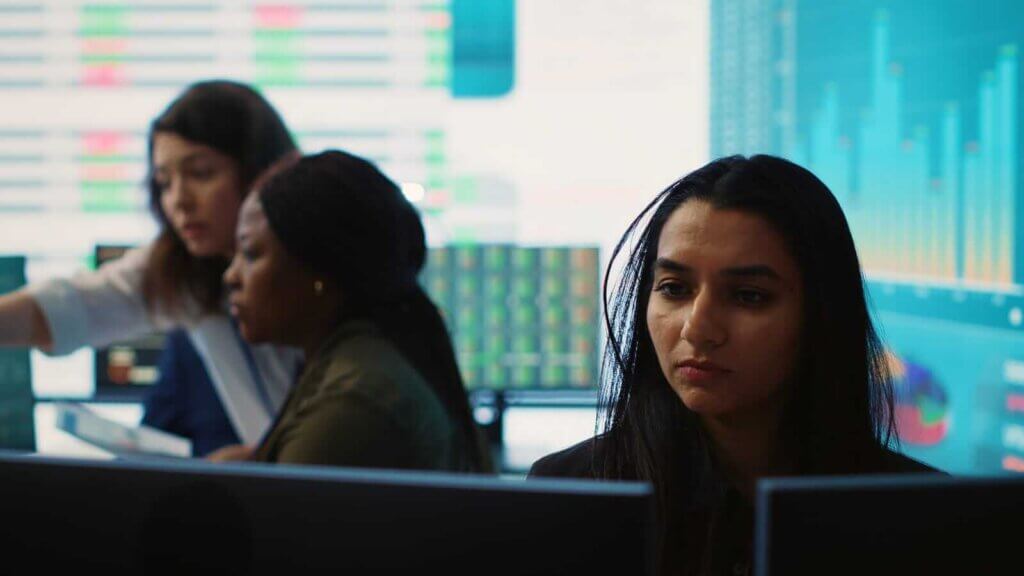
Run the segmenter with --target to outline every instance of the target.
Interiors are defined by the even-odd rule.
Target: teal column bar
[[[1020,168],[1019,151],[1017,139],[1020,128],[1017,111],[1018,101],[1018,52],[1015,45],[1007,45],[1001,51],[998,67],[999,101],[1001,131],[999,145],[1002,155],[999,169],[1002,188],[1000,198],[999,227],[1001,231],[999,242],[1004,253],[1003,264],[1006,268],[1003,272],[1003,280],[1024,283],[1024,253],[1024,234],[1019,228],[1024,222],[1021,216],[1022,205],[1017,172]]]
[[[492,98],[504,96],[513,89],[515,73],[515,0],[451,0],[452,28],[452,76],[451,87],[452,95],[457,98]]]
[[[32,385],[29,351],[25,349],[0,349],[0,449],[20,451],[35,451],[34,400]],[[7,293],[24,285],[26,281],[25,272],[25,258],[21,256],[0,257],[0,293]]]
[[[920,234],[921,252],[919,267],[919,272],[930,277],[936,277],[940,274],[939,245],[939,235],[942,219],[942,200],[940,190],[932,183],[929,160],[933,146],[932,132],[922,125],[915,133],[915,145],[916,171],[920,188],[919,194],[923,224]]]
[[[965,154],[964,160],[963,191],[964,219],[963,245],[964,278],[968,280],[976,280],[978,276],[978,245],[980,241],[978,228],[979,220],[978,200],[979,196],[979,158],[976,150],[968,149]]]
[[[994,224],[995,203],[997,198],[994,187],[995,181],[994,149],[996,142],[994,135],[995,130],[994,97],[994,79],[991,73],[987,73],[981,84],[979,101],[980,111],[980,127],[979,150],[980,159],[979,228],[981,240],[977,256],[981,279],[987,282],[992,281],[993,262],[995,257],[994,248],[994,237],[997,233]]]
[[[942,187],[946,206],[944,240],[944,262],[949,262],[951,271],[957,279],[963,279],[963,213],[961,180],[960,131],[959,110],[956,104],[951,103],[946,108],[943,121],[942,150]]]

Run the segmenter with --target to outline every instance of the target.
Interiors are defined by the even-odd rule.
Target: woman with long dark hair
[[[614,251],[605,287],[607,338],[602,397],[606,410],[601,435],[535,463],[531,475],[651,481],[656,492],[661,574],[748,573],[752,540],[752,501],[756,480],[765,476],[928,471],[927,467],[891,451],[897,440],[894,422],[892,380],[886,353],[872,324],[855,246],[841,207],[826,186],[810,172],[783,159],[765,156],[721,158],[678,180],[654,199],[629,227]],[[617,286],[609,293],[609,279],[619,256],[626,256]]]
[[[308,364],[267,438],[251,452],[252,459],[263,461],[369,467],[485,471],[491,466],[477,432],[448,334],[439,312],[416,280],[427,256],[421,219],[397,186],[371,163],[344,152],[330,151],[300,159],[273,172],[243,204],[237,235],[239,250],[224,279],[231,290],[230,304],[243,336],[250,342],[269,342],[304,349]],[[250,456],[240,450],[227,459]]]
[[[188,383],[205,398],[218,399],[223,406],[183,406],[202,419],[196,426],[178,427],[180,406],[171,407],[160,398],[181,397],[173,385],[147,404],[146,422],[192,437],[197,447],[210,448],[234,433],[244,443],[260,439],[290,388],[301,359],[298,350],[270,347],[249,348],[238,338],[227,313],[221,276],[234,253],[234,234],[240,206],[255,178],[280,159],[298,151],[277,110],[260,94],[245,84],[216,79],[190,85],[151,124],[148,137],[147,186],[150,207],[160,227],[156,240],[94,270],[39,283],[0,297],[0,346],[33,346],[58,356],[85,346],[103,347],[111,342],[170,328],[183,328],[204,364],[195,374],[212,381],[217,396],[210,392],[210,382]],[[217,421],[211,428],[207,417]]]

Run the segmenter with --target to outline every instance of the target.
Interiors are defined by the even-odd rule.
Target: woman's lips
[[[703,361],[688,360],[676,365],[676,371],[687,381],[696,383],[703,382],[707,382],[728,373],[729,371],[711,362]]]
[[[204,224],[192,223],[190,224],[186,224],[181,227],[181,235],[188,238],[195,238],[204,234],[206,228]]]

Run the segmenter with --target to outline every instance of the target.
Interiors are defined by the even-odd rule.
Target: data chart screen
[[[508,246],[596,250],[598,271],[629,222],[659,190],[708,159],[708,0],[558,0],[11,0],[0,3],[0,254],[25,257],[29,283],[94,267],[96,245],[141,245],[157,234],[145,194],[147,126],[189,82],[223,77],[252,84],[264,93],[280,112],[304,152],[340,148],[374,160],[420,209],[431,247]],[[58,359],[32,353],[33,384],[37,397],[93,396],[96,359],[90,349]],[[537,386],[576,387],[585,375],[572,367],[571,336],[559,336],[562,365],[536,368]],[[500,380],[477,378],[473,353],[465,354],[467,380],[488,388]],[[509,386],[515,385],[515,370],[503,376]]]
[[[1024,471],[1024,182],[1021,177],[1024,100],[1020,96],[1024,19],[1024,4],[1009,0],[979,3],[962,0],[844,0],[826,3],[804,0],[715,0],[711,7],[711,151],[713,155],[768,151],[808,166],[834,191],[849,220],[867,278],[870,295],[899,379],[897,412],[904,448],[909,454],[952,472]]]
[[[508,245],[459,245],[431,250],[423,279],[426,289],[446,317],[467,389],[584,389],[597,387],[599,326],[598,267],[598,249],[586,247],[528,247]]]

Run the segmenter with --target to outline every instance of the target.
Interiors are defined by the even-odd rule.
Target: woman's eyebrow
[[[721,271],[720,275],[732,278],[764,278],[776,280],[782,280],[781,275],[771,267],[767,265],[750,265],[748,266],[730,267]]]
[[[763,278],[775,280],[782,280],[781,275],[771,266],[760,264],[740,266],[726,268],[720,271],[719,275],[730,278],[741,278],[745,279],[754,278]],[[655,270],[663,270],[681,273],[689,273],[693,272],[692,267],[667,258],[658,258],[655,263]]]
[[[666,258],[658,258],[655,263],[655,269],[665,270],[683,273],[687,273],[692,272],[692,268],[688,266]]]

